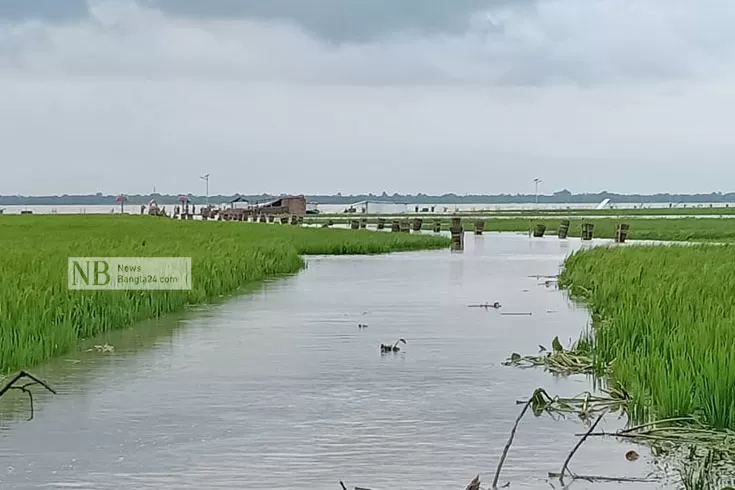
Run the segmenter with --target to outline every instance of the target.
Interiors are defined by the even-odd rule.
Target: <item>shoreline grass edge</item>
[[[189,305],[207,303],[216,298],[234,294],[246,284],[260,283],[265,279],[299,272],[306,265],[302,256],[351,254],[359,255],[449,248],[450,238],[440,236],[381,233],[371,231],[329,230],[287,225],[229,222],[182,221],[149,216],[90,215],[22,216],[9,215],[0,218],[0,323],[0,374],[31,367],[76,348],[77,341],[185,309]],[[67,288],[67,259],[71,256],[127,256],[142,257],[173,256],[192,257],[192,289],[185,291],[72,291]]]

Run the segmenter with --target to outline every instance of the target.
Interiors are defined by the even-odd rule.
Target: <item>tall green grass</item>
[[[573,294],[586,298],[593,312],[593,350],[598,362],[613,362],[612,377],[628,390],[633,399],[631,414],[639,420],[695,415],[711,427],[735,429],[735,289],[735,245],[668,245],[664,246],[598,247],[576,252],[566,259],[559,285],[569,288]]]
[[[77,339],[89,337],[145,319],[156,317],[233,292],[242,286],[271,276],[296,272],[305,265],[300,254],[365,254],[448,247],[449,240],[443,237],[342,230],[325,230],[284,225],[223,222],[180,221],[148,216],[76,216],[3,216],[0,220],[0,373],[31,366],[74,348]],[[192,258],[192,289],[188,291],[72,291],[67,288],[67,261],[69,256],[183,256]]]

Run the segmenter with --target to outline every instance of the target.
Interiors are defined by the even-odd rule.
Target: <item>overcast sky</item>
[[[118,193],[205,192],[201,174],[211,172],[210,193],[344,193],[379,192],[533,193],[533,177],[542,178],[541,191],[702,192],[735,190],[735,2],[727,0],[349,0],[0,0],[0,194]]]

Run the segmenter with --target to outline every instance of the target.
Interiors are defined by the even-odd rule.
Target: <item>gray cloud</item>
[[[0,160],[14,164],[0,183],[0,193],[148,191],[154,184],[161,191],[179,192],[200,184],[195,177],[205,169],[212,172],[212,192],[381,192],[526,192],[537,175],[552,189],[636,191],[711,191],[723,184],[735,146],[729,135],[735,98],[729,89],[733,78],[735,6],[723,0],[684,1],[549,0],[538,2],[424,2],[424,12],[413,3],[373,3],[338,1],[314,0],[311,11],[298,1],[242,2],[153,2],[90,1],[84,14],[61,13],[52,19],[34,17],[34,11],[11,13],[0,0],[0,15],[12,19],[0,27]]]

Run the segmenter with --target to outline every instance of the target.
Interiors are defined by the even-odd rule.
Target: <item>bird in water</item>
[[[392,345],[381,344],[380,347],[381,353],[390,352],[396,352],[400,351],[398,344],[402,342],[403,344],[407,344],[406,343],[405,339],[401,338],[400,338]]]
[[[361,329],[369,327],[367,326],[369,325],[365,324],[360,323],[359,325],[358,323],[358,328]]]

